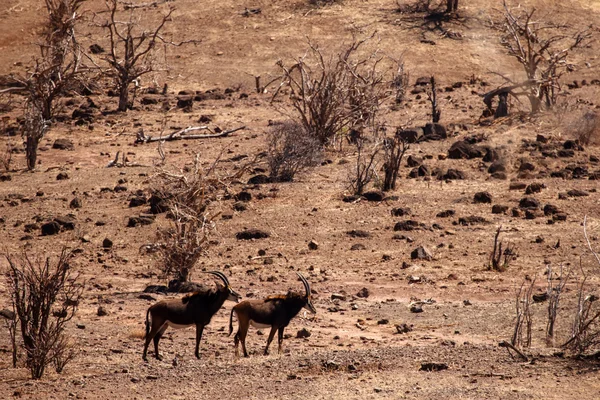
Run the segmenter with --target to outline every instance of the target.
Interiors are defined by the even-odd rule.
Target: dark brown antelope
[[[281,353],[284,330],[301,309],[305,308],[311,312],[316,314],[316,310],[311,301],[311,293],[310,286],[306,279],[299,273],[297,273],[305,288],[305,294],[290,291],[284,295],[279,295],[271,296],[261,300],[247,300],[240,303],[233,307],[230,317],[229,335],[231,335],[233,328],[232,320],[234,312],[238,320],[238,330],[235,336],[235,353],[239,356],[238,345],[241,340],[244,357],[248,357],[245,344],[247,333],[250,325],[259,328],[271,328],[265,349],[263,354],[267,355],[269,346],[273,339],[276,331],[278,331],[278,351]]]
[[[219,277],[223,283],[216,282],[216,288],[199,291],[189,294],[179,299],[163,300],[151,306],[146,313],[146,330],[143,354],[143,360],[147,362],[147,352],[150,341],[154,340],[155,356],[158,360],[162,359],[159,354],[158,344],[168,326],[177,329],[196,325],[196,337],[195,356],[199,358],[199,347],[204,327],[210,323],[212,317],[221,307],[226,300],[239,302],[241,296],[232,289],[227,278],[223,273],[216,271],[210,271],[209,273]]]

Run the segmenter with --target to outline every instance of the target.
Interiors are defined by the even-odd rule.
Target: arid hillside
[[[86,88],[62,96],[39,145],[34,171],[27,170],[25,141],[27,93],[22,84],[39,52],[47,14],[45,2],[37,0],[4,0],[0,5],[0,235],[2,253],[17,261],[25,253],[33,260],[56,259],[64,246],[75,252],[68,269],[86,283],[82,297],[66,329],[75,357],[59,375],[51,364],[41,380],[31,380],[24,349],[20,348],[17,368],[12,368],[12,346],[5,319],[0,315],[0,392],[7,398],[248,399],[599,399],[600,392],[596,313],[600,265],[588,247],[600,252],[600,59],[600,0],[531,0],[508,4],[515,15],[536,8],[534,25],[550,21],[567,42],[582,31],[590,34],[555,67],[564,75],[544,81],[556,104],[531,114],[526,71],[502,41],[506,12],[501,1],[461,0],[456,14],[445,13],[445,2],[406,0],[187,1],[125,2],[129,9],[116,14],[117,27],[133,18],[135,29],[154,29],[172,6],[151,60],[152,70],[130,85],[130,108],[118,113],[119,92],[105,70],[111,47],[105,24],[111,16],[103,2],[86,1],[75,30],[89,78]],[[270,329],[251,327],[247,339],[249,358],[236,357],[228,322],[234,302],[226,301],[203,332],[199,360],[194,356],[195,328],[167,329],[159,345],[163,360],[154,359],[151,344],[148,363],[141,360],[146,309],[159,300],[182,298],[185,294],[146,290],[151,285],[169,285],[160,268],[165,252],[165,231],[191,219],[187,209],[160,208],[151,198],[162,190],[193,186],[195,168],[208,174],[193,198],[199,202],[207,235],[189,279],[212,288],[221,280],[203,272],[221,270],[244,300],[303,290],[298,271],[310,282],[316,315],[303,309],[286,328],[281,355],[274,340],[269,355],[262,355]],[[382,83],[359,94],[383,93],[358,124],[346,124],[315,154],[315,162],[289,179],[271,179],[274,132],[286,133],[284,121],[299,119],[294,106],[303,93],[286,85],[283,73],[305,55],[333,60],[352,43],[371,37],[351,55],[368,65],[381,58]],[[402,135],[408,148],[401,161],[396,189],[381,192],[389,142]],[[594,343],[583,352],[565,344],[572,337],[577,309],[588,304],[588,338]],[[499,97],[493,97],[493,110],[486,110],[485,94],[513,85],[512,94],[506,94],[508,115],[495,117]],[[356,194],[351,182],[372,155],[375,168],[362,196]],[[0,309],[11,309],[11,281],[1,278]],[[176,133],[213,136],[186,140],[147,140]],[[548,316],[559,294],[553,338],[548,338]],[[433,92],[441,115],[438,125],[431,125]],[[522,356],[498,343],[513,339]],[[387,79],[404,66],[398,86]],[[0,262],[3,276],[10,270],[6,256]],[[500,228],[496,258],[493,266],[494,238]],[[523,330],[515,336],[519,310]],[[527,316],[532,340],[527,347]]]

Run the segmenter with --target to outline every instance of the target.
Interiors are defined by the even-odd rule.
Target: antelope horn
[[[311,293],[309,284],[302,274],[298,272],[296,272],[303,284],[306,292],[306,297],[309,297]]]
[[[214,275],[218,277],[222,280],[226,287],[228,287],[230,286],[229,282],[227,278],[222,272],[218,271],[207,271],[205,272]]]

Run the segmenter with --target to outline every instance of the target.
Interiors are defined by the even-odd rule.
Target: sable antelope
[[[248,357],[245,344],[247,333],[250,325],[260,329],[270,327],[271,329],[264,352],[267,356],[269,346],[273,339],[276,331],[278,331],[278,352],[281,352],[284,330],[301,309],[305,308],[311,312],[316,314],[316,310],[311,301],[311,292],[309,283],[298,271],[297,273],[305,288],[305,294],[290,291],[284,295],[280,295],[270,296],[261,300],[246,300],[234,306],[230,314],[229,335],[231,335],[233,328],[232,320],[234,312],[236,314],[239,326],[234,340],[235,344],[235,353],[239,356],[238,345],[241,340],[244,357]]]
[[[159,356],[158,343],[168,326],[178,329],[196,325],[196,337],[195,356],[200,359],[199,347],[204,327],[210,323],[212,317],[221,307],[226,300],[239,302],[241,296],[232,289],[227,278],[223,273],[216,271],[209,272],[221,279],[223,283],[216,282],[217,287],[213,289],[208,289],[191,293],[180,299],[163,300],[151,306],[146,313],[146,330],[143,354],[143,360],[147,362],[147,352],[150,341],[154,340],[155,356],[158,360],[163,359]],[[150,327],[149,316],[151,316],[151,330]]]

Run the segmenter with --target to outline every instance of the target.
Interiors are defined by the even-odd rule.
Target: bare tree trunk
[[[449,13],[456,12],[458,8],[458,1],[460,0],[447,0],[447,7],[446,12]]]
[[[27,167],[30,171],[34,169],[36,165],[37,159],[37,151],[39,143],[40,137],[37,137],[37,135],[28,135],[26,141],[26,149]]]
[[[119,98],[118,111],[124,112],[125,110],[126,112],[129,107],[129,100],[128,85],[126,84],[121,84],[119,88]]]

